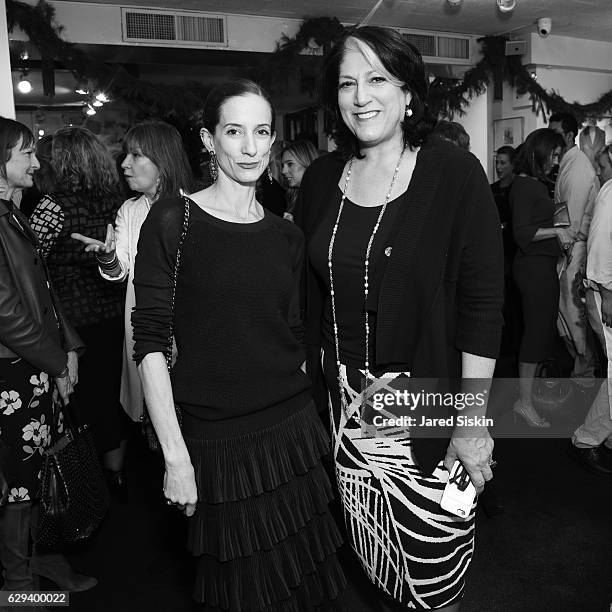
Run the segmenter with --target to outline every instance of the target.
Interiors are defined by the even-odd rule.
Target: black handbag
[[[64,424],[64,432],[61,438],[45,451],[41,473],[40,504],[38,521],[33,538],[39,547],[49,548],[55,547],[59,544],[78,541],[90,537],[102,521],[110,505],[110,496],[99,460],[91,431],[87,424],[79,424],[73,401],[63,406]],[[59,418],[59,409],[55,414]]]
[[[172,366],[172,358],[174,338],[174,318],[175,300],[178,276],[179,274],[182,249],[188,230],[190,215],[190,200],[187,196],[182,196],[184,204],[184,213],[182,230],[179,240],[173,277],[173,284],[171,300],[171,318],[168,338],[164,354],[168,371],[170,373]],[[143,402],[143,412],[141,416],[141,420],[142,430],[150,450],[157,451],[161,450],[160,443],[152,423],[146,406],[146,402]],[[182,422],[180,407],[175,404],[175,409],[179,425],[180,427]]]

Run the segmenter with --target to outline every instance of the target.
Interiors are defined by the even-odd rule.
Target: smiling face
[[[156,165],[147,157],[143,153],[139,146],[133,144],[128,150],[127,154],[121,166],[124,172],[125,178],[131,190],[145,194],[152,199],[156,196],[158,188],[160,174]]]
[[[508,155],[504,153],[496,154],[495,162],[495,166],[498,179],[502,180],[508,177],[513,173],[514,169],[513,164],[512,164]]]
[[[297,188],[300,186],[303,175],[306,169],[296,158],[294,154],[289,151],[285,151],[282,155],[282,168],[281,173],[284,178],[286,183],[289,188]]]
[[[207,149],[216,153],[220,180],[229,179],[241,184],[248,185],[254,184],[268,167],[270,152],[275,137],[272,131],[272,110],[265,98],[256,94],[250,93],[229,98],[221,106],[219,120],[213,135],[206,129],[201,129],[201,137]]]
[[[375,146],[396,139],[402,143],[402,122],[405,116],[405,111],[411,100],[411,94],[403,90],[400,84],[383,67],[378,59],[373,53],[371,58],[367,59],[362,52],[352,45],[347,47],[340,65],[338,89],[338,104],[342,118],[347,126],[356,137],[363,148]]]
[[[12,149],[8,160],[6,163],[6,182],[9,189],[11,190],[28,188],[33,186],[33,174],[40,166],[35,154],[35,146],[26,147],[22,149],[23,140],[21,138]]]

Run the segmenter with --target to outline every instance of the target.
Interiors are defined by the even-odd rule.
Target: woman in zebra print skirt
[[[309,241],[305,299],[309,371],[316,382],[324,378],[328,392],[335,468],[349,541],[372,582],[406,608],[424,610],[458,610],[473,550],[475,505],[465,519],[453,516],[439,506],[450,468],[457,459],[464,464],[478,492],[492,476],[490,465],[493,443],[486,428],[450,431],[446,438],[428,439],[416,436],[412,427],[391,437],[365,431],[362,409],[363,380],[379,393],[401,389],[416,378],[454,380],[489,379],[493,372],[502,326],[503,258],[497,213],[484,172],[474,156],[430,135],[432,125],[426,105],[428,83],[420,54],[395,31],[366,26],[348,33],[327,56],[324,74],[324,102],[337,118],[337,151],[314,162],[303,177],[295,218]]]

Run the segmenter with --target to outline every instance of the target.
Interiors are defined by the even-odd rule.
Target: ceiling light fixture
[[[17,88],[19,92],[23,94],[27,94],[31,92],[33,88],[31,82],[27,79],[28,71],[24,69],[22,72],[19,83],[17,84]]]
[[[106,94],[102,92],[98,92],[95,97],[96,100],[102,103],[106,103],[109,102],[109,99]]]
[[[447,3],[452,7],[456,7],[460,6],[463,2],[463,0],[447,0]]]
[[[94,100],[92,104],[94,107],[98,108],[103,106],[103,102],[102,102],[98,100]]]
[[[510,13],[515,9],[516,5],[516,0],[496,0],[499,11],[503,13]]]
[[[87,104],[86,107],[86,111],[85,111],[88,116],[92,116],[96,114],[96,111],[91,105]]]

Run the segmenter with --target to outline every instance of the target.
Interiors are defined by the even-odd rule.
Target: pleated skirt
[[[331,486],[320,459],[329,452],[329,439],[311,400],[307,405],[282,416],[264,413],[259,427],[252,431],[234,427],[235,435],[222,435],[227,423],[216,422],[208,438],[203,435],[202,425],[189,418],[183,420],[183,433],[195,470],[199,501],[188,530],[188,547],[198,560],[193,596],[203,610],[304,612],[302,611],[340,609],[339,596],[347,584],[335,554],[341,543],[341,537],[327,507],[333,496]]]

